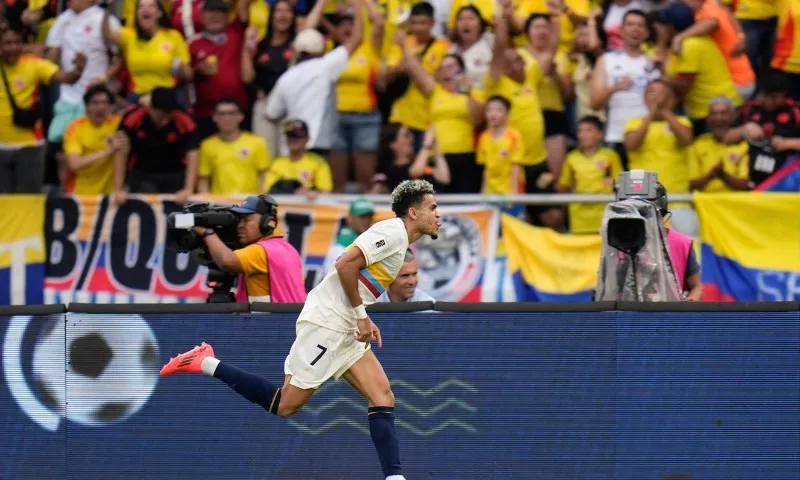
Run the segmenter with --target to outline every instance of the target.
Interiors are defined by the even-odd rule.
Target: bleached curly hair
[[[432,184],[425,180],[418,180],[406,180],[400,183],[392,192],[392,211],[399,217],[405,217],[409,208],[415,207],[419,206],[424,199],[426,195],[434,195],[435,191]]]

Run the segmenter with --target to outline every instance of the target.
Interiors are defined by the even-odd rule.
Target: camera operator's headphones
[[[258,201],[256,211],[262,215],[259,225],[259,229],[261,234],[266,236],[272,234],[277,226],[278,218],[278,204],[274,198],[269,195],[263,194],[257,196]]]
[[[656,188],[656,198],[653,202],[663,218],[665,218],[669,214],[668,207],[668,198],[666,189],[662,183],[658,182]]]

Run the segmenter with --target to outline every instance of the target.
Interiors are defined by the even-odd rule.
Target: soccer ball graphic
[[[69,318],[65,345],[63,319],[43,332],[34,350],[32,362],[33,375],[40,399],[50,409],[71,421],[90,426],[101,426],[124,420],[138,411],[150,398],[158,379],[158,345],[152,330],[142,317],[137,315],[127,315],[114,318],[98,318],[94,316],[75,316]],[[66,352],[66,373],[63,365]]]

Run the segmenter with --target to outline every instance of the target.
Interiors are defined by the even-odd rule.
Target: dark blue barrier
[[[372,314],[384,333],[384,348],[377,353],[392,381],[397,401],[397,422],[407,479],[558,479],[662,480],[669,475],[686,475],[693,479],[800,479],[800,314],[796,312],[715,312],[446,313]],[[0,479],[298,479],[380,479],[382,474],[369,436],[365,402],[342,381],[324,385],[300,414],[280,420],[246,401],[215,379],[190,375],[157,378],[158,367],[171,356],[203,341],[211,342],[219,358],[281,382],[284,359],[294,338],[294,314],[174,314],[126,315],[69,313],[65,315],[0,317],[3,346],[3,381],[0,387]]]

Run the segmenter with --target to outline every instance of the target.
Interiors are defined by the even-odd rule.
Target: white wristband
[[[362,304],[358,305],[360,306],[354,307],[354,310],[358,319],[366,318],[368,316],[366,310],[365,306]]]

